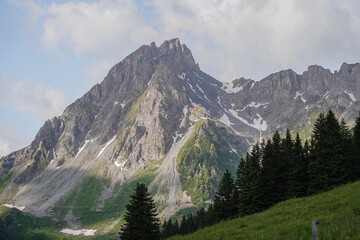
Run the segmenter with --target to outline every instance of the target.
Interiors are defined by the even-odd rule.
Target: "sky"
[[[0,156],[6,155],[31,143],[38,131],[45,121],[61,114],[68,105],[88,91],[93,85],[102,81],[111,67],[142,45],[154,42],[159,46],[163,41],[179,37],[180,41],[188,46],[203,71],[224,82],[228,82],[240,77],[259,80],[274,72],[290,68],[301,74],[311,65],[320,65],[333,71],[339,69],[342,62],[353,63],[360,62],[360,1],[356,0],[185,0],[95,0],[88,1],[47,0],[0,0]]]

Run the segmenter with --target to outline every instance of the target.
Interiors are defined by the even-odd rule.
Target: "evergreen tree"
[[[327,143],[329,148],[327,152],[328,162],[328,186],[332,187],[344,183],[346,179],[346,172],[345,165],[346,161],[345,156],[345,150],[343,143],[347,141],[344,138],[344,134],[341,128],[341,126],[333,111],[329,110],[329,111],[326,117],[326,126],[328,134],[327,137]]]
[[[345,155],[343,143],[344,142],[342,130],[340,125],[333,112],[330,110],[325,118],[324,114],[320,114],[315,123],[313,134],[311,140],[310,159],[308,172],[309,176],[309,183],[308,190],[310,194],[328,190],[337,185],[345,182],[346,175],[345,166],[346,159],[344,157]]]
[[[216,214],[218,220],[221,220],[230,219],[234,217],[238,214],[238,194],[237,190],[235,186],[234,180],[231,174],[227,169],[219,183],[219,188],[216,194],[214,201],[214,206]]]
[[[289,129],[287,129],[285,138],[281,140],[281,157],[279,163],[279,170],[278,168],[279,173],[280,173],[278,182],[280,183],[278,191],[281,193],[281,198],[279,199],[283,200],[288,199],[294,196],[294,188],[295,180],[293,172],[295,167],[294,162],[294,154],[293,150],[294,144]]]
[[[179,232],[181,235],[185,235],[187,232],[187,220],[185,216],[183,216],[182,219],[181,224],[180,222]]]
[[[160,237],[159,220],[157,216],[155,204],[148,191],[144,184],[137,184],[136,189],[134,194],[130,196],[130,203],[126,207],[127,210],[125,214],[124,218],[126,222],[121,229],[120,233],[120,239],[125,240],[153,240],[161,238]]]
[[[294,164],[293,177],[294,181],[292,183],[292,187],[293,193],[291,197],[301,197],[306,196],[307,192],[308,174],[307,175],[308,164],[308,160],[306,151],[308,151],[308,142],[306,142],[303,149],[302,144],[302,143],[298,133],[297,133],[294,145],[293,152],[293,160]]]
[[[239,193],[239,212],[241,216],[252,214],[257,212],[261,210],[260,203],[259,187],[260,167],[261,152],[258,142],[253,148],[251,154],[247,153],[244,159],[242,158],[237,170],[237,178],[236,183]]]
[[[341,164],[343,168],[343,175],[344,173],[343,180],[344,182],[348,182],[354,180],[352,177],[354,174],[354,170],[355,164],[352,153],[353,152],[352,141],[351,135],[348,127],[343,117],[340,123],[341,143],[341,150],[342,158],[342,162]]]
[[[262,165],[260,177],[260,193],[262,201],[262,210],[266,209],[275,204],[281,201],[286,199],[287,193],[287,186],[283,186],[289,183],[284,182],[284,169],[286,169],[285,164],[282,160],[281,147],[281,139],[280,135],[278,131],[276,131],[273,136],[272,140],[268,140],[263,149]]]
[[[350,178],[352,181],[359,180],[360,178],[360,113],[359,111],[359,116],[357,117],[355,122],[355,126],[353,130],[352,150],[352,156],[351,158],[353,166],[352,167],[351,165],[352,169],[350,172]]]

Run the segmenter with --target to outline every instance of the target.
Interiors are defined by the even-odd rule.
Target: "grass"
[[[64,239],[68,240],[79,239],[71,236],[67,236],[59,232],[61,228],[65,227],[66,223],[63,221],[55,221],[49,217],[35,217],[22,212],[16,209],[12,209],[2,206],[0,209],[0,219],[1,223],[0,228],[0,240],[2,236],[5,239],[24,239],[51,240]],[[4,226],[7,226],[5,231]]]
[[[266,211],[256,214],[220,223],[186,236],[177,236],[170,239],[175,240],[203,239],[210,240],[243,240],[249,240],[254,239],[258,240],[273,239],[287,239],[308,240],[313,239],[310,222],[313,220],[319,221],[318,228],[319,239],[334,240],[349,239],[351,240],[360,239],[360,182],[357,182],[339,187],[329,192],[309,197],[289,200],[278,204]]]
[[[9,181],[12,175],[12,173],[10,173],[4,178],[0,179],[0,195],[1,195],[6,187],[7,182]]]

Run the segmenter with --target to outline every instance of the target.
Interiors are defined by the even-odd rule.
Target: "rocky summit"
[[[241,78],[228,83],[222,83],[200,70],[189,49],[176,38],[157,47],[154,43],[143,46],[111,68],[108,74],[101,83],[94,86],[83,96],[67,107],[61,115],[45,122],[30,145],[0,159],[1,192],[0,204],[9,204],[36,216],[46,216],[66,220],[70,227],[108,225],[103,230],[108,231],[120,221],[129,197],[136,183],[142,182],[148,185],[157,203],[161,218],[165,219],[213,200],[219,178],[227,168],[234,174],[241,157],[253,143],[270,136],[276,130],[283,132],[286,128],[299,132],[302,138],[309,137],[317,114],[331,109],[340,117],[352,124],[358,114],[360,94],[360,64],[343,64],[339,71],[332,72],[319,66],[310,66],[301,76],[290,69],[274,73],[259,81]]]

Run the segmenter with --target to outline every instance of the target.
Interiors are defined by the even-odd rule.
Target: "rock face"
[[[38,215],[52,215],[66,220],[71,224],[92,224],[84,215],[92,211],[97,214],[98,223],[121,216],[131,189],[136,182],[143,181],[149,185],[161,209],[160,213],[165,219],[183,208],[200,205],[213,198],[217,180],[226,169],[232,169],[233,174],[241,157],[251,145],[263,137],[268,137],[276,130],[298,130],[304,139],[310,135],[312,125],[318,113],[331,109],[351,123],[358,114],[360,93],[360,64],[343,64],[338,72],[333,73],[319,66],[311,66],[301,75],[289,70],[277,72],[259,81],[241,78],[228,83],[221,83],[200,70],[188,48],[176,38],[157,47],[154,43],[143,46],[110,69],[104,80],[90,89],[85,95],[67,107],[62,115],[46,121],[29,146],[0,159],[0,177],[8,180],[0,197],[1,202],[25,207],[25,211]],[[87,205],[82,205],[85,198]]]

